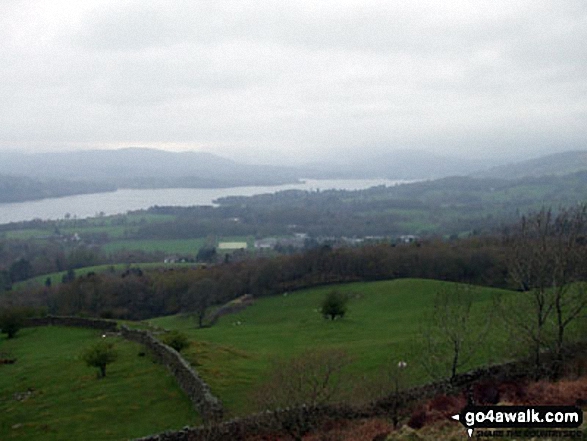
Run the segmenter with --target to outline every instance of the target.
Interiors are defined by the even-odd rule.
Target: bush
[[[118,355],[114,348],[114,344],[110,342],[102,341],[97,344],[89,348],[82,354],[82,358],[89,367],[97,367],[99,370],[99,378],[102,378],[106,376],[106,366],[116,360]]]
[[[162,342],[176,350],[177,352],[181,352],[183,349],[187,348],[190,344],[189,338],[184,334],[178,331],[174,330],[165,334],[162,338]]]
[[[5,309],[0,312],[0,328],[2,332],[6,334],[9,339],[14,338],[16,334],[21,328],[24,324],[25,313],[22,311],[14,309]]]
[[[328,294],[322,303],[321,311],[324,318],[329,318],[333,320],[338,316],[342,318],[345,314],[347,310],[346,303],[347,305],[347,297],[336,290],[331,290]]]

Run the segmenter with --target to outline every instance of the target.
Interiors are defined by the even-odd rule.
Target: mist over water
[[[204,189],[186,188],[156,189],[122,189],[114,192],[79,195],[15,203],[8,203],[0,204],[0,224],[38,219],[63,219],[67,213],[72,217],[81,218],[93,217],[101,213],[108,215],[122,214],[131,211],[145,209],[154,206],[179,206],[212,205],[216,199],[228,196],[249,196],[293,189],[306,190],[325,190],[332,189],[359,190],[381,185],[392,186],[406,181],[379,179],[337,180],[312,180],[308,179],[301,183],[275,186],[258,186]]]

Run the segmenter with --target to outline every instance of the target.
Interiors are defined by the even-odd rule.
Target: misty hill
[[[385,152],[374,154],[365,154],[358,148],[357,151],[347,155],[335,163],[325,164],[310,164],[306,166],[307,171],[304,177],[319,179],[324,178],[345,178],[349,179],[372,178],[383,178],[395,180],[428,179],[433,179],[451,176],[463,176],[501,164],[499,159],[487,160],[473,159],[461,157],[436,154],[418,150],[401,150]]]
[[[329,164],[312,164],[307,166],[308,172],[304,176],[310,178],[375,178],[400,179],[408,180],[413,179],[436,179],[453,176],[470,176],[480,178],[512,179],[527,177],[538,177],[552,175],[562,176],[580,171],[587,170],[587,151],[570,151],[509,163],[498,157],[479,159],[445,155],[416,150],[399,150],[374,155],[366,154],[361,156],[360,151],[341,159],[337,163]]]
[[[494,167],[488,170],[474,174],[475,177],[486,178],[513,179],[524,177],[535,177],[553,175],[559,176],[574,173],[580,171],[587,170],[587,151],[568,151],[564,152],[548,155],[515,163]]]
[[[107,183],[97,183],[85,181],[71,181],[56,179],[49,179],[39,180],[26,177],[20,177],[0,175],[0,203],[16,202],[28,200],[34,200],[46,198],[69,196],[79,194],[104,192],[116,190],[116,187]]]
[[[439,155],[423,151],[405,150],[375,154],[367,154],[358,149],[343,156],[337,161],[310,164],[296,167],[245,164],[212,154],[201,152],[168,152],[160,150],[141,148],[27,154],[15,152],[0,152],[0,202],[10,202],[115,190],[119,188],[214,188],[256,185],[275,185],[296,182],[301,178],[334,179],[384,178],[393,179],[436,179],[453,176],[469,176],[479,178],[506,179],[568,174],[587,169],[587,151],[574,151],[555,154],[507,165],[499,164],[500,159],[482,160]]]
[[[297,174],[292,168],[243,164],[211,154],[200,152],[189,152],[179,153],[140,148],[128,149],[26,154],[16,153],[0,153],[0,174],[41,179],[53,179],[96,182],[105,182],[119,188],[145,188],[190,187],[197,188],[224,187],[248,185],[270,185],[297,182]]]

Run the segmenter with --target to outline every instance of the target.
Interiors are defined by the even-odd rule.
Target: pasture
[[[80,357],[83,350],[101,339],[100,332],[86,329],[51,327],[21,329],[15,339],[7,340],[3,334],[0,338],[0,358],[16,359],[15,364],[0,364],[0,440],[68,440],[77,439],[108,440],[133,438],[198,423],[199,419],[190,402],[163,366],[153,363],[149,356],[139,356],[141,346],[115,337],[106,337],[114,341],[119,359],[107,367],[107,377],[97,380],[97,370],[86,366]]]
[[[342,349],[354,360],[348,370],[358,380],[364,378],[366,382],[375,381],[385,369],[403,359],[409,366],[407,377],[412,385],[429,380],[419,361],[428,355],[423,351],[421,331],[435,293],[443,287],[449,286],[449,282],[413,279],[393,280],[395,281],[365,282],[315,288],[257,300],[254,305],[241,312],[222,317],[214,327],[197,329],[195,319],[181,315],[153,319],[148,322],[167,329],[178,329],[188,334],[194,343],[183,353],[197,369],[231,413],[239,415],[252,412],[250,396],[267,376],[274,361],[291,358],[309,349]],[[505,335],[503,329],[497,326],[467,368],[503,359],[504,355]],[[321,302],[327,293],[335,288],[349,296],[348,313],[342,320],[325,320],[319,311]],[[509,291],[481,287],[474,300],[473,315],[480,327],[491,306],[491,297],[495,295],[510,295]]]

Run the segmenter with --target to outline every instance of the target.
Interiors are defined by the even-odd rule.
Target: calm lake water
[[[276,186],[258,186],[215,189],[187,189],[183,188],[138,190],[130,189],[119,190],[114,192],[80,195],[15,203],[6,203],[0,204],[0,224],[38,219],[62,219],[67,214],[81,218],[93,217],[102,212],[106,215],[122,214],[130,211],[144,209],[154,206],[179,206],[212,205],[214,200],[227,196],[250,196],[258,194],[273,193],[283,190],[293,189],[310,190],[344,189],[351,190],[364,189],[380,185],[392,186],[406,181],[397,181],[381,179],[373,180],[306,180],[302,183]]]

